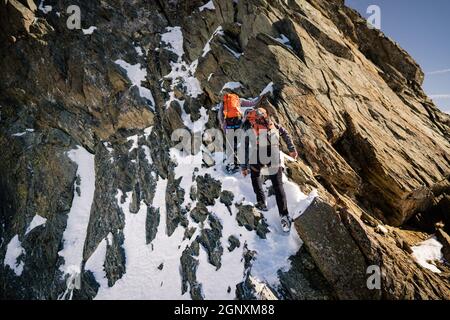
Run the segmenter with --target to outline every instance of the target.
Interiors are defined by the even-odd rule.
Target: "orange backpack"
[[[223,107],[224,119],[241,118],[242,116],[240,101],[240,99],[238,95],[234,94],[228,94],[224,95]]]
[[[252,110],[247,114],[246,119],[248,121],[255,132],[255,133],[258,137],[260,133],[260,130],[271,130],[275,127],[272,121],[269,119],[268,114],[266,110],[262,108]]]

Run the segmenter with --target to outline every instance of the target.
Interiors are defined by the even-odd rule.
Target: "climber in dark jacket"
[[[281,165],[279,142],[280,137],[285,141],[291,157],[295,159],[298,155],[291,137],[285,128],[278,124],[272,122],[265,108],[260,108],[251,111],[245,117],[243,125],[244,130],[249,130],[257,136],[251,139],[247,136],[244,138],[245,158],[245,163],[241,164],[242,175],[247,176],[250,171],[252,184],[257,200],[255,207],[259,210],[264,211],[268,210],[261,177],[261,170],[266,166],[269,170],[268,176],[272,183],[281,220],[282,227],[285,232],[289,232],[291,225],[291,221],[288,210],[286,196],[282,180],[283,169]],[[265,137],[261,139],[261,132],[265,131]],[[262,159],[262,154],[267,155],[266,159]],[[268,164],[267,159],[272,160]],[[265,139],[268,143],[263,143]],[[265,147],[265,151],[260,149]],[[276,135],[273,141],[273,135]]]

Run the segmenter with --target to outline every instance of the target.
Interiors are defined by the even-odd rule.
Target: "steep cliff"
[[[421,89],[424,73],[407,53],[378,30],[368,28],[365,20],[339,0],[244,0],[70,1],[80,8],[82,30],[70,30],[65,23],[69,17],[67,1],[8,0],[0,4],[0,187],[0,298],[58,299],[125,298],[202,298],[359,299],[450,299],[450,270],[445,261],[437,262],[438,274],[420,265],[414,247],[434,233],[437,221],[445,225],[440,232],[450,232],[450,116],[439,111]],[[270,211],[262,216],[247,202],[254,201],[249,178],[223,175],[220,162],[203,164],[201,143],[195,142],[192,156],[180,153],[171,139],[174,129],[185,128],[198,137],[207,129],[217,127],[217,105],[222,87],[234,85],[243,97],[254,98],[264,91],[272,91],[273,117],[289,130],[300,153],[300,161],[287,161],[286,186],[291,214],[299,217],[289,237],[281,233],[273,196],[269,200]],[[369,290],[366,285],[368,266],[381,267],[381,289]]]

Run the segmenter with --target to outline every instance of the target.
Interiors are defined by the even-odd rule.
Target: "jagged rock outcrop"
[[[442,250],[443,256],[446,261],[450,261],[450,237],[446,232],[441,229],[438,229],[436,233],[436,236],[443,246]]]
[[[421,270],[416,268],[408,256],[408,249],[398,244],[397,234],[379,234],[379,225],[372,227],[364,223],[357,213],[347,208],[338,213],[330,206],[317,198],[296,222],[296,227],[321,272],[331,285],[337,297],[343,299],[446,299],[450,299],[450,285],[428,270]],[[370,290],[367,285],[368,281],[368,275],[374,274],[374,269],[370,269],[371,266],[379,267],[380,285],[380,290]],[[434,283],[432,287],[428,287],[430,283]]]
[[[367,267],[365,259],[363,255],[347,230],[332,207],[316,198],[305,212],[296,220],[296,227],[300,236],[305,243],[314,260],[325,277],[332,285],[338,298],[343,299],[373,299],[377,296],[367,288],[367,277],[366,273]]]
[[[311,299],[359,298],[388,299],[449,299],[450,285],[447,273],[435,274],[415,263],[410,250],[420,237],[404,235],[418,231],[434,233],[436,222],[443,222],[448,232],[450,205],[450,117],[437,109],[421,88],[424,74],[413,58],[380,31],[368,28],[365,20],[339,0],[141,1],[72,1],[82,11],[82,30],[67,29],[67,4],[61,0],[46,0],[39,4],[29,0],[8,0],[0,3],[0,166],[0,298],[67,299],[116,298],[133,292],[139,298],[177,298],[185,294],[196,300],[211,297]],[[321,199],[316,201],[296,222],[304,247],[294,233],[285,244],[295,244],[296,253],[275,245],[284,239],[277,236],[275,209],[263,217],[254,214],[246,200],[249,182],[220,177],[220,166],[195,161],[203,147],[193,138],[193,154],[178,155],[171,137],[175,129],[185,128],[198,138],[208,128],[218,127],[216,106],[222,89],[227,82],[239,83],[237,90],[245,97],[256,97],[272,82],[272,116],[290,131],[300,154],[300,161],[287,163],[286,174],[306,195],[316,189]],[[379,265],[382,271],[382,290],[368,293],[363,287],[368,265]],[[210,284],[207,280],[223,278],[224,269],[232,282]],[[270,283],[260,284],[258,277],[271,271]],[[263,269],[259,263],[271,259],[279,263]],[[29,230],[37,214],[42,223]],[[348,272],[348,265],[359,272],[354,278]],[[287,256],[271,257],[284,249]],[[133,281],[142,274],[138,285]]]
[[[238,207],[238,212],[236,216],[236,219],[240,226],[244,227],[248,230],[255,230],[258,235],[262,238],[265,238],[267,233],[269,232],[267,224],[263,215],[256,209],[251,205],[244,205]]]

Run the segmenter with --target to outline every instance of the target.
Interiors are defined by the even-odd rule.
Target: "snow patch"
[[[19,137],[24,135],[28,133],[33,133],[34,131],[34,129],[26,129],[25,131],[13,134],[11,135],[14,137]]]
[[[80,177],[80,186],[79,184],[80,195],[75,191],[71,209],[68,215],[67,224],[66,228],[63,234],[63,249],[58,253],[64,260],[64,264],[60,266],[60,270],[65,274],[73,274],[81,271],[81,265],[83,258],[83,249],[86,237],[95,188],[95,166],[94,155],[89,153],[85,148],[78,146],[77,148],[68,152],[69,158],[78,165],[77,173]]]
[[[149,139],[148,138],[152,132],[153,128],[153,126],[152,126],[150,127],[149,127],[145,129],[144,130],[144,135],[145,139]]]
[[[239,53],[232,49],[228,46],[224,44],[223,45],[227,51],[229,51],[236,59],[240,59],[240,58],[243,54],[244,53]]]
[[[433,264],[430,262],[439,261],[443,261],[443,255],[441,250],[443,246],[435,237],[431,238],[422,242],[417,245],[412,247],[413,255],[418,264],[427,269],[435,273],[441,273],[441,271]]]
[[[280,43],[284,45],[290,49],[293,50],[293,48],[290,44],[290,42],[289,38],[287,38],[284,34],[280,34],[280,37],[279,38],[275,38],[273,39]]]
[[[96,26],[90,26],[90,27],[86,29],[82,29],[83,34],[85,35],[89,35],[93,34],[94,31],[98,29],[97,28]]]
[[[199,6],[199,11],[202,12],[205,10],[214,10],[216,9],[214,4],[212,0],[209,1],[209,2],[204,5],[200,7]]]
[[[139,56],[143,56],[144,54],[144,53],[141,47],[139,46],[135,46],[135,50],[138,55]]]
[[[196,98],[203,93],[199,80],[194,76],[198,65],[198,59],[189,64],[183,60],[184,51],[183,48],[183,36],[181,27],[168,27],[166,33],[162,34],[161,41],[165,46],[166,49],[176,54],[178,58],[176,62],[171,62],[171,72],[162,79],[171,79],[171,83],[170,87],[172,91],[169,94],[169,98],[166,102],[166,108],[169,107],[172,101],[177,101],[183,106],[183,101],[176,99],[173,90],[180,84],[184,86],[186,94],[194,98]]]
[[[7,246],[7,248],[4,260],[4,266],[8,266],[13,270],[16,275],[17,276],[21,276],[23,271],[24,266],[24,262],[22,261],[18,262],[18,259],[20,256],[25,254],[25,251],[19,239],[17,234],[15,237],[13,237]]]
[[[53,9],[51,5],[44,5],[44,1],[42,0],[39,5],[38,8],[41,11],[45,14],[47,14],[51,12],[52,10]]]
[[[90,256],[85,265],[85,270],[88,270],[92,272],[96,280],[101,287],[108,287],[108,282],[104,268],[104,264],[106,257],[107,246],[109,237],[113,237],[111,233],[109,233],[107,238],[102,240],[92,255]]]
[[[36,214],[28,227],[25,233],[25,235],[26,235],[34,229],[39,226],[44,225],[47,221],[47,219],[42,217],[41,216]]]
[[[138,135],[133,135],[135,136],[131,136],[127,138],[127,141],[131,141],[133,142],[131,147],[130,148],[128,152],[129,152],[129,153],[135,149],[138,149],[139,145],[138,147]]]
[[[24,135],[28,132],[21,132],[17,133],[11,135],[14,137],[19,137]]]
[[[181,27],[177,26],[175,27],[168,27],[166,28],[166,32],[161,35],[161,42],[165,44],[167,49],[172,52],[176,54],[177,56],[181,57],[184,55],[183,42],[183,35],[181,29]]]
[[[103,247],[97,248],[98,253],[87,261],[87,265],[94,273],[97,280],[101,285],[95,299],[104,300],[128,299],[132,298],[136,300],[149,299],[190,299],[189,293],[182,295],[181,290],[180,257],[188,241],[183,239],[185,230],[181,227],[176,229],[172,236],[168,237],[166,233],[166,209],[165,196],[167,185],[167,180],[159,179],[157,185],[153,207],[160,210],[160,222],[155,239],[150,244],[146,244],[146,235],[145,224],[147,212],[147,206],[142,201],[140,211],[136,214],[129,213],[129,207],[131,199],[131,192],[127,193],[125,202],[121,204],[122,191],[118,190],[116,198],[125,215],[124,242],[124,248],[126,256],[126,272],[122,278],[117,281],[113,287],[108,287],[104,279],[102,268],[104,261]],[[158,266],[163,263],[163,269],[159,271]]]
[[[119,59],[114,62],[122,67],[127,73],[128,77],[134,86],[138,87],[140,96],[148,100],[154,109],[155,103],[152,93],[149,89],[142,86],[141,83],[146,80],[147,74],[145,67],[142,67],[140,63],[132,65],[123,60]]]
[[[239,82],[229,82],[227,83],[223,86],[223,87],[221,91],[223,91],[227,89],[229,89],[233,90],[238,89],[244,86]]]
[[[270,82],[263,90],[260,95],[261,95],[261,96],[266,94],[269,93],[273,94],[274,90],[274,83],[272,82]]]
[[[202,53],[202,57],[204,57],[211,51],[211,47],[210,44],[212,40],[213,40],[216,35],[224,35],[223,29],[222,26],[219,26],[214,32],[210,39],[207,42],[204,48],[203,49]]]
[[[181,83],[185,88],[187,95],[188,95],[194,98],[198,97],[203,91],[201,88],[200,82],[194,76],[197,66],[197,61],[195,61],[190,65],[188,65],[184,62],[180,61],[176,63],[171,62],[172,69],[170,73],[163,78],[170,79],[172,82],[171,87],[172,91],[177,85]],[[166,104],[167,106],[174,100],[173,96]]]
[[[250,276],[249,279],[253,286],[254,286],[256,295],[258,299],[265,300],[278,300],[276,296],[274,295],[272,291],[265,283],[261,282],[254,278],[255,277]]]
[[[242,248],[242,243],[240,249],[236,248],[233,252],[228,252],[228,235],[223,234],[222,240],[223,254],[221,259],[222,267],[218,270],[208,262],[208,257],[205,249],[200,245],[199,264],[197,271],[197,281],[202,284],[203,292],[206,299],[223,300],[231,300],[235,299],[235,290],[238,283],[242,282],[244,273],[244,266],[241,261],[243,253]],[[228,293],[228,288],[232,289]]]
[[[200,117],[197,121],[193,122],[192,122],[190,117],[187,113],[183,112],[182,117],[184,124],[194,133],[200,132],[204,132],[206,124],[208,123],[209,119],[209,117],[207,111],[203,106],[199,111],[200,113]]]
[[[153,164],[153,161],[151,155],[150,148],[148,146],[144,145],[142,147],[144,151],[146,158],[146,159],[149,164]]]
[[[110,143],[108,142],[103,142],[103,145],[110,154],[112,154],[114,150],[113,149]],[[111,155],[110,159],[110,163],[114,163],[114,159]]]

